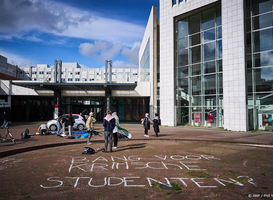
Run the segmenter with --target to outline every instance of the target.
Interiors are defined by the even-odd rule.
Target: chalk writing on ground
[[[166,172],[171,172],[175,170],[182,170],[194,172],[208,172],[208,168],[202,167],[202,162],[216,162],[222,159],[209,155],[173,155],[169,156],[165,155],[154,155],[148,158],[140,157],[136,155],[132,155],[130,156],[111,156],[108,158],[102,156],[94,157],[72,157],[68,170],[68,174],[74,173],[82,173],[86,175],[82,176],[69,176],[62,177],[58,176],[46,178],[46,182],[40,185],[40,187],[47,189],[59,188],[63,186],[69,186],[73,185],[74,188],[84,185],[88,187],[97,188],[108,186],[111,187],[115,186],[132,187],[152,187],[154,183],[163,185],[168,188],[172,188],[172,182],[188,187],[190,185],[200,188],[210,188],[225,187],[230,184],[240,187],[244,187],[246,185],[251,185],[256,186],[253,179],[246,175],[241,175],[233,177],[215,177],[211,176],[207,177],[171,177],[156,177],[151,176],[143,177],[138,176],[142,171],[144,169],[151,169],[151,173],[155,170],[162,170],[164,175],[169,174]],[[118,169],[122,174],[124,170],[136,173],[136,176],[122,177],[111,176],[111,172],[117,173]],[[96,178],[92,176],[97,172],[105,173],[105,178]]]

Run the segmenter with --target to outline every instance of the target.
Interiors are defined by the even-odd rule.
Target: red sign
[[[201,121],[201,114],[199,113],[194,113],[194,119],[195,123],[200,123]]]

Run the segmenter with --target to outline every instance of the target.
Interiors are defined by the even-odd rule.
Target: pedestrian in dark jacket
[[[112,148],[116,149],[118,148],[118,144],[117,146],[118,142],[118,127],[116,126],[119,126],[119,118],[116,112],[113,112],[112,115],[113,118],[115,118],[115,127],[113,131],[114,145],[114,147]]]
[[[110,152],[112,152],[112,142],[113,134],[113,130],[115,127],[115,118],[112,117],[112,112],[109,110],[108,109],[106,117],[103,120],[104,131],[105,143],[105,151],[103,152],[107,152],[108,144],[108,139],[110,136]]]
[[[148,132],[148,131],[150,128],[150,120],[149,115],[150,114],[146,113],[143,121],[144,132],[145,134],[144,135],[145,137],[149,137]]]
[[[159,129],[159,125],[161,125],[161,120],[159,118],[157,113],[155,113],[155,116],[153,120],[153,124],[154,132],[156,133],[156,137],[158,137],[158,133],[160,132]]]

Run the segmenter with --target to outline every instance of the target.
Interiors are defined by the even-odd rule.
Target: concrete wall
[[[223,78],[224,112],[224,128],[229,130],[240,131],[248,131],[247,114],[246,91],[245,61],[244,32],[244,11],[243,0],[232,0],[234,1],[226,0],[222,0],[222,31],[223,53]]]
[[[157,18],[157,7],[153,6],[151,10],[149,18],[146,27],[142,42],[140,47],[139,54],[139,72],[141,71],[140,66],[140,62],[144,53],[145,49],[147,45],[148,41],[150,41],[150,45],[149,52],[150,57],[149,64],[150,68],[149,70],[150,74],[149,89],[150,89],[149,93],[147,93],[147,89],[141,86],[146,83],[142,84],[140,80],[141,80],[141,76],[139,79],[138,84],[138,91],[137,89],[135,90],[146,95],[143,96],[150,96],[150,116],[152,117],[157,110],[156,93],[156,77],[155,77],[157,70]],[[144,90],[144,92],[141,91],[140,88]]]

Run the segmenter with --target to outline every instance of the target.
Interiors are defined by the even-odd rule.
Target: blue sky
[[[0,54],[8,58],[8,63],[19,65],[20,67],[35,66],[38,64],[45,64],[54,65],[54,60],[57,59],[66,62],[77,62],[84,67],[103,67],[106,59],[112,59],[114,67],[138,67],[138,52],[150,12],[153,5],[158,7],[159,0],[58,0],[1,0],[0,9]]]

